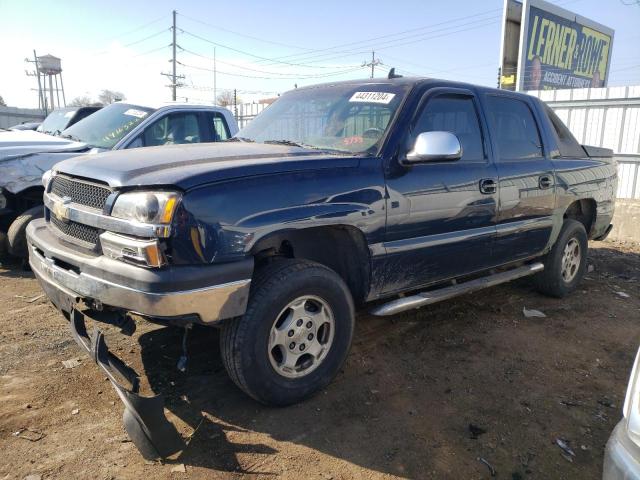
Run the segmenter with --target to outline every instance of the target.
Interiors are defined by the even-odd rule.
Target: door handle
[[[539,177],[539,188],[542,189],[547,189],[551,187],[553,183],[551,177],[546,175]]]
[[[484,179],[480,180],[479,188],[481,193],[486,194],[492,194],[496,193],[497,189],[497,182],[493,179]]]

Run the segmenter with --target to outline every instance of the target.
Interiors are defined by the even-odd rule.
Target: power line
[[[223,31],[246,38],[252,39],[260,42],[265,43],[281,46],[288,48],[306,50],[314,50],[294,45],[287,44],[275,41],[265,39],[242,33],[222,27],[205,22],[201,20],[196,19],[180,13],[180,16],[191,21],[207,26],[211,28]]]
[[[274,75],[283,76],[283,78],[290,77],[299,77],[306,74],[267,71],[253,68],[217,59],[216,62],[226,65],[241,69],[270,75]],[[213,58],[198,53],[189,49],[179,46],[181,50],[204,59],[208,60],[213,61]],[[359,66],[353,65],[344,68],[360,68]]]
[[[216,69],[216,73],[228,76],[247,78],[269,80],[286,80],[303,79],[322,78],[340,75],[357,71],[361,71],[363,67],[359,66],[358,67],[346,69],[341,71],[319,74],[311,74],[306,75],[304,74],[289,78],[277,77],[256,76],[222,71]],[[177,61],[178,64],[186,68],[190,68],[210,72],[214,72],[214,69],[187,64]]]
[[[249,56],[255,58],[262,60],[271,61],[285,65],[294,66],[308,66],[303,64],[290,62],[278,61],[265,57],[261,56],[242,50],[219,43],[185,30],[181,29],[182,33],[206,42],[216,46]],[[326,66],[309,66],[314,68],[333,68]]]

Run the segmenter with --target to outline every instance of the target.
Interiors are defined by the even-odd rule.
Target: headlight
[[[629,382],[623,409],[623,414],[627,421],[627,426],[630,438],[638,445],[640,446],[640,380],[638,376],[640,372],[638,366],[640,358],[640,349],[634,363]]]
[[[117,197],[111,213],[113,217],[136,221],[149,224],[170,224],[179,200],[179,194],[175,192],[133,192],[131,193],[125,193]]]
[[[45,189],[46,190],[49,183],[52,178],[55,174],[55,170],[50,169],[45,172],[42,176],[42,184]]]

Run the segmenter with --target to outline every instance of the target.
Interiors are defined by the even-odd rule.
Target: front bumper
[[[150,269],[132,265],[100,255],[83,252],[76,247],[69,246],[52,233],[45,220],[32,221],[27,228],[30,266],[46,292],[56,306],[69,314],[74,304],[81,300],[90,305],[96,303],[145,316],[161,319],[187,318],[191,321],[207,324],[242,315],[246,308],[254,260],[249,259],[225,264],[201,266],[178,266],[161,269]]]
[[[603,480],[636,480],[640,479],[640,448],[629,438],[626,428],[626,420],[624,419],[618,423],[613,431],[606,445],[603,472]]]
[[[84,314],[77,310],[73,309],[70,316],[70,325],[73,337],[81,348],[87,352],[101,369],[110,381],[125,407],[123,414],[123,420],[124,426],[131,440],[136,446],[144,458],[150,460],[165,458],[185,448],[185,443],[176,429],[167,419],[164,413],[164,400],[162,395],[147,397],[139,395],[139,377],[137,373],[109,351],[102,332],[95,327],[92,337],[87,334]]]

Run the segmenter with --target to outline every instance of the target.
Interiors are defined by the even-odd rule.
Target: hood
[[[59,137],[54,136],[35,131],[27,130],[10,130],[8,131],[0,131],[0,161],[10,158],[44,152],[58,152],[87,150],[88,148],[86,144]]]
[[[172,185],[185,190],[208,183],[235,178],[284,172],[311,170],[325,168],[337,168],[356,167],[359,162],[359,157],[344,155],[327,154],[317,150],[295,147],[254,143],[234,142],[222,142],[205,144],[164,146],[105,152],[95,155],[85,155],[64,161],[56,165],[56,171],[76,176],[103,181],[114,187]]]

